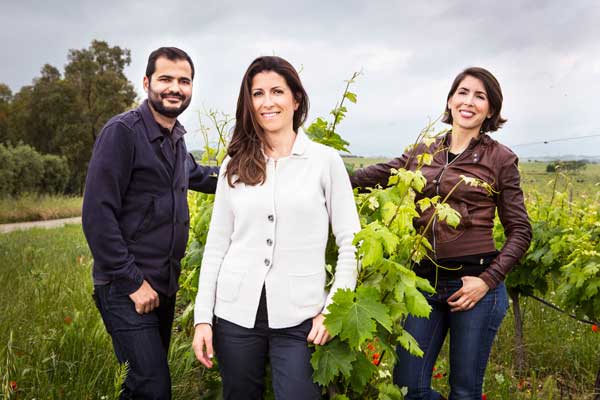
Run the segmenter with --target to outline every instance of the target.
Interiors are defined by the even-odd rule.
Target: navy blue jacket
[[[156,291],[171,296],[179,289],[180,261],[184,255],[189,232],[189,214],[187,202],[187,188],[213,194],[216,188],[218,168],[199,166],[187,151],[183,137],[175,142],[175,151],[166,147],[172,145],[171,139],[162,133],[149,108],[146,100],[139,108],[113,117],[103,128],[95,143],[87,174],[82,213],[83,229],[94,259],[93,276],[96,283],[111,283],[118,292],[129,294],[137,290],[146,279]],[[177,122],[173,129],[174,137],[182,136],[186,130]]]

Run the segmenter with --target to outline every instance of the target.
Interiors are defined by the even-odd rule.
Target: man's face
[[[189,106],[192,95],[192,73],[190,64],[185,60],[178,60],[172,61],[164,57],[159,57],[156,61],[155,66],[155,70],[150,79],[144,76],[144,88],[148,95],[148,100],[154,110],[160,114],[168,118],[175,118],[185,110]]]

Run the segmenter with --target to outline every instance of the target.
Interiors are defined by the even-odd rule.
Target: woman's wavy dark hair
[[[486,118],[483,123],[481,129],[482,132],[490,132],[499,130],[507,120],[501,116],[501,112],[503,97],[500,85],[496,78],[486,69],[478,67],[471,67],[466,69],[456,76],[448,94],[446,103],[445,116],[441,121],[452,125],[453,121],[452,115],[447,104],[450,98],[453,96],[462,80],[469,76],[479,79],[483,84],[486,91],[492,114],[491,118]]]
[[[251,94],[252,80],[259,72],[270,71],[275,72],[284,78],[298,105],[293,116],[293,129],[297,134],[299,127],[303,125],[307,117],[309,106],[309,100],[300,80],[298,73],[291,64],[282,58],[274,56],[264,56],[256,59],[250,64],[243,78],[237,103],[236,120],[231,141],[228,147],[228,154],[230,158],[225,174],[229,184],[232,188],[235,183],[241,182],[248,185],[255,185],[264,183],[266,178],[266,161],[261,146],[271,148],[266,139],[264,131],[256,120]]]

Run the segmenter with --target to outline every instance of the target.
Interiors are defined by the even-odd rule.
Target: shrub
[[[64,192],[69,178],[69,169],[67,159],[63,156],[49,155],[51,154],[42,155],[31,146],[21,143],[14,146],[9,143],[5,144],[0,144],[0,183],[0,196],[18,196],[28,193],[59,194]]]
[[[70,173],[67,159],[63,156],[59,156],[47,154],[42,156],[43,168],[43,174],[39,191],[44,193],[55,194],[59,194],[64,193],[66,187],[69,179]]]

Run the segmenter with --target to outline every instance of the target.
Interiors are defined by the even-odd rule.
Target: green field
[[[26,195],[18,198],[0,198],[0,224],[28,221],[46,220],[72,217],[81,215],[82,197],[54,195]]]
[[[123,372],[119,368],[112,352],[110,341],[91,298],[91,257],[79,225],[51,230],[34,230],[0,235],[0,353],[0,399],[116,399]],[[529,363],[523,379],[517,379],[513,361],[514,336],[512,311],[506,316],[493,349],[485,380],[485,390],[488,399],[593,399],[592,390],[600,356],[600,334],[564,315],[546,308],[534,300],[525,298],[521,301],[524,315],[526,350]],[[176,323],[170,357],[175,399],[197,399],[209,396],[214,386],[216,373],[199,367],[191,350],[191,328]],[[597,195],[600,178],[600,165],[588,165],[584,171],[560,178],[558,190],[572,191],[575,200]],[[554,188],[550,182],[554,175],[546,173],[544,163],[525,163],[521,165],[524,186],[528,197],[537,191],[545,196]],[[447,393],[448,365],[446,357],[442,356],[438,361],[434,386]],[[366,165],[369,159],[353,159]]]
[[[579,198],[587,198],[591,196],[598,196],[600,192],[600,164],[588,164],[579,171],[559,173],[556,189],[560,191],[572,193],[572,199],[576,201]],[[555,173],[550,173],[546,172],[547,163],[543,162],[528,161],[530,162],[520,162],[521,178],[522,185],[526,195],[531,195],[538,193],[544,196],[549,196],[553,193]],[[376,158],[356,157],[348,158],[344,158],[345,163],[355,169],[377,163],[389,161],[389,158],[378,157]]]
[[[122,375],[112,351],[110,341],[91,297],[91,257],[80,226],[72,225],[52,230],[33,230],[0,235],[0,335],[0,380],[2,387],[0,399],[116,399]],[[188,334],[176,327],[170,355],[173,383],[174,399],[197,399],[202,388],[201,376],[204,372],[195,363]],[[16,391],[9,390],[15,384]]]
[[[119,370],[107,335],[91,298],[90,255],[79,225],[49,231],[37,230],[0,235],[0,312],[2,316],[0,324],[0,341],[3,345],[0,353],[2,386],[5,399],[114,399],[118,390]],[[561,391],[578,399],[590,398],[599,355],[600,335],[593,332],[588,325],[580,324],[565,316],[545,308],[533,300],[524,299],[523,304],[529,366],[527,377],[520,385],[512,367],[513,331],[512,313],[507,315],[493,350],[485,381],[486,392],[489,399],[558,399]],[[170,359],[175,399],[197,399],[213,381],[214,372],[202,380],[203,371],[194,360],[190,345],[191,337],[188,330],[176,325]],[[436,372],[442,374],[442,378],[433,380],[436,387],[447,389],[448,364],[445,357],[440,357]],[[11,395],[8,389],[11,381],[16,382],[17,392]]]

